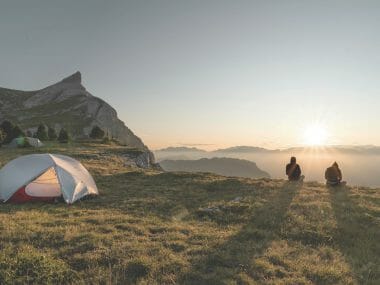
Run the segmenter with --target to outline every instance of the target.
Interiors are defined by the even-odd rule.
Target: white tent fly
[[[98,195],[98,190],[92,177],[83,165],[74,159],[67,156],[54,154],[33,154],[20,157],[11,161],[0,170],[0,198],[5,202],[7,201],[19,203],[29,201],[46,201],[53,200],[58,197],[62,196],[65,201],[70,204],[78,200],[87,195]]]

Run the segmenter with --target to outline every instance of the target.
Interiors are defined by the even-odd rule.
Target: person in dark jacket
[[[337,163],[338,162],[334,162],[332,166],[328,167],[325,172],[326,185],[331,186],[345,185],[347,183],[344,181],[342,181],[342,173]]]
[[[301,175],[301,170],[300,166],[296,163],[296,157],[291,157],[290,162],[290,163],[286,165],[286,175],[288,176],[288,180],[291,181],[303,181],[304,177],[305,176]]]

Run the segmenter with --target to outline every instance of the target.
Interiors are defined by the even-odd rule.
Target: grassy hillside
[[[71,206],[64,204],[44,204],[40,203],[19,205],[4,204],[0,206],[0,284],[224,284],[380,284],[380,189],[359,188],[329,189],[318,183],[306,183],[302,186],[287,183],[282,180],[231,178],[209,174],[164,173],[127,168],[118,154],[129,151],[120,147],[109,147],[93,145],[82,146],[74,145],[70,149],[64,146],[51,146],[43,151],[67,154],[79,159],[92,173],[100,190],[100,197],[79,202]],[[17,156],[33,150],[18,150],[0,149],[1,165]]]

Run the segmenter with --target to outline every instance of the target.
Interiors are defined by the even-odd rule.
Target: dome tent
[[[8,201],[18,203],[29,201],[50,201],[62,195],[67,204],[71,204],[76,201],[87,195],[98,194],[98,190],[92,177],[83,165],[74,159],[67,156],[54,154],[32,154],[19,157],[6,164],[0,171],[0,197],[4,202]]]
[[[15,138],[6,146],[13,148],[26,146],[27,144],[32,147],[41,147],[44,145],[38,138],[26,137],[17,137],[19,138]]]

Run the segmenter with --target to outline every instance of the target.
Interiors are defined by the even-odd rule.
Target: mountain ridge
[[[192,151],[199,152],[206,152],[208,151],[204,150],[194,147],[168,147],[166,148],[165,148],[157,150],[155,151],[166,151],[170,152],[171,151],[175,152],[177,151],[182,152],[180,151],[189,152],[194,152]]]
[[[259,168],[255,162],[250,161],[242,159],[231,158],[223,157],[215,157],[213,158],[203,158],[196,160],[169,160],[169,159],[160,161],[160,166],[166,171],[174,171],[197,172],[208,172],[220,175],[233,176],[237,177],[258,178],[270,178],[269,173]]]
[[[307,150],[314,150],[325,151],[334,150],[345,153],[380,154],[380,146],[374,145],[338,145],[316,146],[310,146],[290,147],[282,149],[270,149],[261,147],[253,146],[243,146],[236,146],[225,148],[218,149],[209,151],[197,148],[181,147],[168,147],[161,149],[155,150],[155,152],[191,152],[207,153],[211,154],[216,153],[254,153],[252,152],[261,153],[278,153],[299,152]]]

